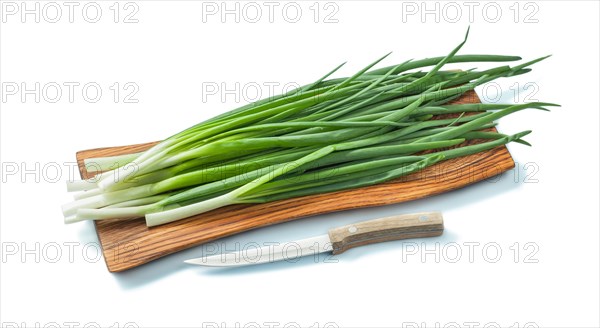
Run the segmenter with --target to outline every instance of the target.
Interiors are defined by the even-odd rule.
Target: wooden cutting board
[[[453,190],[496,175],[513,168],[514,162],[506,147],[502,146],[482,153],[446,161],[416,173],[385,184],[326,194],[302,197],[270,203],[253,205],[235,205],[222,208],[193,217],[157,227],[148,228],[143,219],[95,221],[95,225],[108,269],[112,272],[124,271],[178,251],[248,230],[319,214],[350,209],[399,203],[430,196]],[[156,143],[147,143],[127,146],[103,148],[80,151],[76,155],[82,178],[86,179],[94,176],[85,170],[84,159],[118,155],[143,151]],[[475,92],[469,92],[453,103],[476,103],[481,102]]]

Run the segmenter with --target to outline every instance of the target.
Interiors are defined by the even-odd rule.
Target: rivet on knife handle
[[[339,254],[353,247],[369,244],[387,241],[413,238],[434,237],[442,234],[444,228],[442,214],[439,212],[427,212],[420,213],[400,215],[367,221],[336,228],[329,230],[329,236],[333,247],[332,254]]]

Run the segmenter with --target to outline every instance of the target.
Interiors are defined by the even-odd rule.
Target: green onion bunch
[[[523,139],[530,131],[507,135],[487,130],[501,117],[528,108],[545,110],[556,104],[536,102],[521,104],[449,104],[466,92],[495,79],[529,73],[529,66],[546,58],[541,58],[514,66],[504,65],[485,70],[441,70],[447,63],[508,62],[520,60],[518,56],[486,55],[456,55],[468,38],[464,40],[446,56],[407,61],[397,65],[374,69],[387,55],[370,64],[352,76],[344,78],[329,78],[343,66],[342,64],[314,82],[287,93],[243,106],[193,126],[170,137],[141,153],[86,160],[87,170],[105,171],[92,179],[68,182],[69,191],[77,191],[74,201],[63,206],[66,223],[88,220],[144,218],[148,227],[168,223],[232,204],[262,203],[302,196],[333,192],[378,184],[416,172],[442,161],[485,151],[513,141],[528,145]],[[457,147],[470,139],[484,139],[479,143]],[[118,168],[109,171],[108,166],[119,162]]]

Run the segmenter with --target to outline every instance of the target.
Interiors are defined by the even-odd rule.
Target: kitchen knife
[[[230,253],[225,253],[186,260],[186,263],[198,265],[220,267],[239,266],[295,259],[302,256],[312,255],[325,252],[331,252],[335,255],[357,246],[394,240],[440,236],[444,232],[443,219],[440,212],[426,212],[422,213],[400,215],[361,222],[331,229],[327,234],[295,241],[257,248],[252,248]]]

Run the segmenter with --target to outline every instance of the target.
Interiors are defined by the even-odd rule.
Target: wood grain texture
[[[409,214],[399,215],[361,222],[332,229],[328,232],[332,246],[334,255],[342,253],[351,248],[369,244],[395,240],[417,238],[440,236],[444,229],[442,213],[438,212],[424,212]]]
[[[513,168],[514,162],[506,147],[502,146],[485,152],[445,161],[421,171],[384,184],[357,189],[253,205],[232,205],[186,219],[156,227],[148,228],[143,219],[95,221],[95,227],[103,250],[103,254],[109,271],[117,272],[129,269],[181,250],[248,230],[319,214],[357,208],[385,205],[404,202],[438,194],[459,188],[491,177]],[[76,154],[82,178],[90,178],[83,163],[84,159],[124,154],[143,151],[156,143],[85,150]],[[469,92],[453,103],[478,103],[479,99],[475,92]]]

